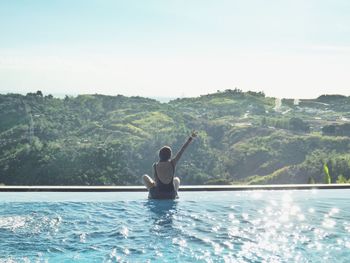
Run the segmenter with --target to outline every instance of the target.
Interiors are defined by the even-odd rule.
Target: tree
[[[337,184],[341,184],[348,183],[350,180],[347,180],[346,177],[341,174],[340,174],[337,179],[336,182]]]
[[[307,132],[311,131],[310,130],[310,126],[305,122],[302,119],[293,117],[289,120],[289,129],[296,131]]]
[[[331,184],[331,176],[330,176],[328,167],[326,163],[323,165],[324,175],[325,173],[324,179],[324,183],[327,184]]]
[[[322,126],[322,131],[323,135],[335,135],[336,130],[336,126],[334,125],[327,125],[323,127]]]
[[[312,177],[314,176],[310,176],[308,180],[308,184],[315,184],[316,183],[314,178]]]

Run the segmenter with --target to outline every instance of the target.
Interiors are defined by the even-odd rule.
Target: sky
[[[0,93],[24,93],[40,90],[45,94],[98,94],[155,97],[191,97],[236,88],[246,91],[263,91],[268,96],[284,98],[315,98],[323,94],[339,94],[350,96],[350,0],[228,0],[94,0],[0,0]]]

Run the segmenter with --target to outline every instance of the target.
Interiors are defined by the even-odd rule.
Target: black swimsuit
[[[159,179],[156,168],[156,165],[154,165],[154,173],[156,185],[149,190],[149,198],[154,199],[174,199],[178,197],[177,192],[174,187],[173,180],[174,176],[168,184],[165,184]],[[175,172],[175,168],[173,163],[171,162],[173,169],[174,173]]]

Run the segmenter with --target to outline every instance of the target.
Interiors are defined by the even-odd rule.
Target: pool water
[[[204,192],[183,192],[177,201],[157,201],[147,200],[147,193],[0,193],[0,262],[348,262],[350,256],[350,190],[297,190],[293,191]]]

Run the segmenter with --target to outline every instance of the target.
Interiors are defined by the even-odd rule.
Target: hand
[[[193,130],[191,134],[192,139],[193,138],[197,137],[197,133],[199,133],[197,131]]]

